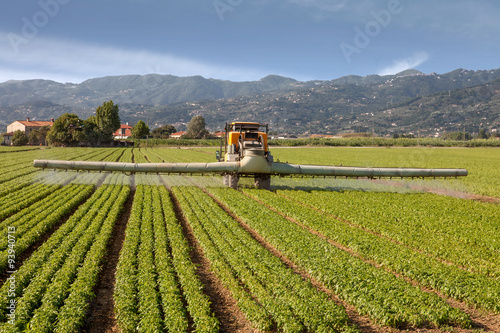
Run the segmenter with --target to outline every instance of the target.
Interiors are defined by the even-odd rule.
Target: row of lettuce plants
[[[127,148],[126,150],[125,148],[119,160],[121,162],[132,163],[133,161],[133,153],[132,148]]]
[[[219,332],[219,321],[213,314],[210,308],[210,301],[207,295],[203,291],[203,285],[197,275],[197,267],[191,260],[191,250],[188,242],[184,235],[183,229],[176,217],[173,204],[169,193],[165,187],[156,187],[160,192],[163,210],[165,215],[165,220],[170,247],[172,254],[172,260],[175,271],[176,270],[183,293],[185,299],[187,304],[187,309],[194,322],[196,331],[203,332]]]
[[[51,195],[35,204],[24,209],[0,223],[2,228],[0,232],[0,269],[2,270],[7,266],[9,257],[12,253],[11,244],[14,248],[17,257],[32,245],[38,241],[54,226],[65,216],[69,214],[93,193],[94,187],[90,185],[67,185],[62,189],[57,191]],[[11,241],[11,237],[15,240],[13,244]],[[35,210],[33,206],[36,206]]]
[[[424,285],[435,289],[458,300],[465,301],[471,305],[498,313],[500,312],[500,281],[491,278],[482,274],[469,272],[431,257],[418,251],[413,250],[408,247],[372,233],[310,207],[306,207],[296,201],[283,197],[271,192],[252,189],[243,190],[248,194],[283,214],[292,218],[332,240],[352,250],[360,256],[394,272],[405,276]]]
[[[11,215],[18,212],[22,209],[38,201],[58,189],[61,185],[50,185],[35,183],[35,184],[28,186],[19,192],[13,192],[8,195],[1,198],[0,201],[0,221]]]
[[[232,189],[210,188],[209,191],[225,204],[247,224],[259,233],[262,237],[296,264],[347,302],[355,306],[358,312],[363,315],[367,315],[379,324],[397,327],[412,325],[418,327],[425,326],[430,324],[438,326],[449,325],[458,325],[462,327],[468,327],[472,324],[469,316],[463,312],[452,307],[436,295],[427,293],[405,281],[384,270],[380,269],[345,251],[338,248],[327,241],[313,234],[308,230],[290,221],[278,213],[263,208],[261,204]]]
[[[15,290],[13,290],[15,302],[15,318],[10,317],[8,312],[2,312],[1,332],[25,331],[40,332],[48,332],[55,331],[64,332],[77,331],[78,327],[82,325],[90,299],[93,295],[93,289],[96,283],[100,266],[106,252],[105,250],[115,222],[122,210],[125,201],[128,195],[129,187],[117,185],[108,185],[100,187],[89,200],[80,206],[78,210],[41,246],[22,265],[15,273]],[[2,294],[0,300],[3,305],[13,300]],[[9,282],[0,287],[5,290],[9,290]]]
[[[171,253],[169,236],[167,232],[167,220],[169,224],[175,223],[175,217],[168,194],[165,189],[157,186],[152,186],[152,198],[154,241],[154,262],[157,268],[158,275],[157,280],[161,303],[164,313],[164,326],[167,331],[172,332],[185,332],[189,330],[189,325],[185,307],[184,307],[182,294],[180,289],[176,272],[173,263],[173,258]]]
[[[133,148],[133,151],[135,163],[147,163],[149,162],[139,148]]]
[[[21,210],[47,196],[58,189],[63,185],[69,182],[76,177],[76,174],[63,172],[54,172],[44,177],[39,177],[32,182],[32,178],[22,187],[17,190],[13,189],[6,195],[0,195],[0,221],[11,215],[20,211]]]
[[[94,288],[98,281],[101,264],[105,258],[107,246],[112,236],[114,224],[123,211],[123,207],[130,193],[130,187],[123,182],[117,180],[115,185],[104,185],[120,188],[120,193],[103,224],[100,234],[96,238],[87,254],[83,263],[78,271],[78,275],[72,284],[69,289],[69,294],[63,305],[59,310],[54,331],[59,333],[80,331],[86,317],[90,303],[89,301],[94,297]]]
[[[148,330],[159,332],[163,330],[185,332],[189,330],[189,318],[192,319],[195,330],[201,332],[218,332],[219,321],[211,314],[209,298],[203,293],[203,287],[196,274],[196,267],[191,261],[189,247],[178,222],[167,190],[159,186],[141,184],[137,185],[130,218],[127,226],[124,244],[119,259],[116,276],[115,301],[115,310],[118,324],[123,333]],[[142,177],[144,182],[148,181],[148,177]]]
[[[310,193],[299,191],[278,192],[311,206],[388,237],[413,248],[472,271],[487,274],[497,279],[500,277],[500,241],[498,237],[500,230],[498,219],[500,212],[500,206],[491,204],[430,194],[411,194],[405,195],[390,193],[365,193],[357,191],[348,191],[341,193],[321,191],[314,191]]]
[[[348,318],[344,309],[336,304],[325,294],[316,290],[312,285],[295,273],[261,245],[207,195],[200,189],[193,187],[174,188],[174,192],[181,203],[182,209],[203,249],[214,267],[219,277],[231,291],[245,315],[258,329],[265,330],[275,326],[280,330],[287,332],[320,332],[357,331],[357,329],[347,325]]]
[[[28,186],[33,183],[36,178],[40,175],[40,171],[39,173],[33,174],[29,174],[15,178],[12,179],[8,181],[6,181],[0,184],[0,197],[2,197],[16,191],[21,190],[25,187]]]

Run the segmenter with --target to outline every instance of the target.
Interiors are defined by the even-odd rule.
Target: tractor
[[[225,124],[225,135],[220,148],[216,153],[217,162],[209,163],[136,163],[42,160],[34,160],[34,167],[40,168],[75,170],[124,172],[133,174],[139,172],[149,173],[186,174],[222,174],[224,185],[237,189],[239,177],[254,177],[256,188],[270,189],[272,176],[291,176],[296,175],[309,176],[359,178],[377,179],[386,178],[462,177],[468,174],[467,169],[433,169],[411,168],[377,168],[313,165],[303,165],[275,162],[269,150],[268,141],[268,125],[254,122],[234,122]]]

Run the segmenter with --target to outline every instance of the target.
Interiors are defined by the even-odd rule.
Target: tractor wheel
[[[271,177],[268,175],[258,175],[260,176],[255,176],[255,186],[256,188],[270,190],[271,181]]]
[[[235,189],[239,188],[238,187],[239,176],[237,175],[229,175],[229,187]]]

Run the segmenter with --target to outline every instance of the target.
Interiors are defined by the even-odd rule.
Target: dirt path
[[[94,290],[96,297],[91,301],[88,315],[82,332],[94,333],[109,332],[119,332],[114,314],[114,303],[113,296],[115,284],[115,276],[116,268],[119,258],[119,254],[122,247],[125,236],[125,231],[130,214],[135,192],[131,190],[124,207],[124,211],[116,223],[108,247],[108,252],[106,256],[103,260],[104,263],[101,271],[99,280]]]

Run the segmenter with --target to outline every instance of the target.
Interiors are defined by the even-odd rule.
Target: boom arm
[[[135,173],[139,172],[150,173],[218,173],[223,174],[232,173],[242,175],[304,175],[373,178],[404,177],[459,177],[469,175],[466,169],[431,169],[409,168],[372,168],[316,165],[302,165],[283,163],[272,163],[260,156],[246,156],[241,161],[229,162],[199,163],[133,163],[111,162],[70,161],[48,160],[35,160],[33,165],[38,168],[99,171],[115,171]]]

